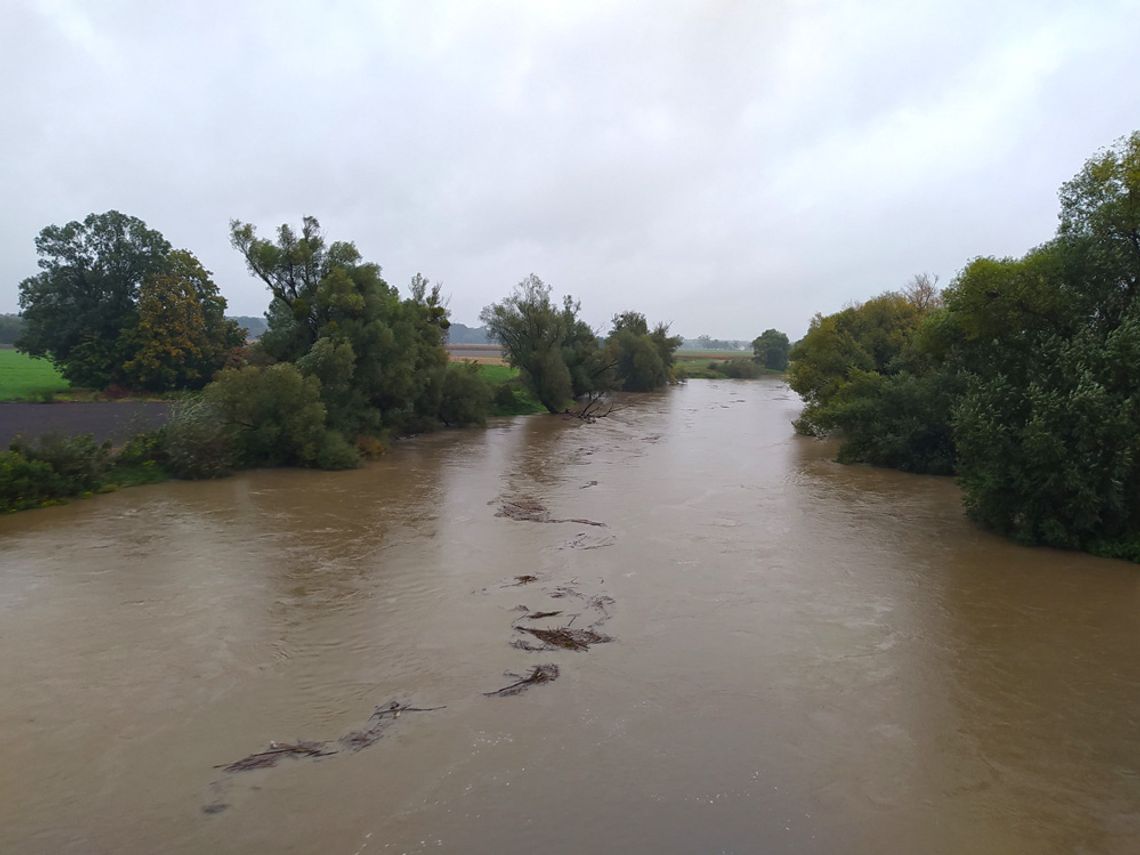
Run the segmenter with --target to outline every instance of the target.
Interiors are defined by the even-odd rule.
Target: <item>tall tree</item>
[[[204,386],[225,363],[230,353],[244,342],[244,334],[235,321],[225,319],[226,302],[211,279],[210,274],[190,252],[178,250],[169,254],[167,270],[147,276],[140,289],[137,324],[130,333],[129,349],[132,355],[123,365],[124,378],[130,387],[159,391],[181,388],[195,389]]]
[[[575,395],[575,386],[563,347],[577,359],[575,344],[585,347],[586,343],[580,329],[572,330],[578,333],[571,345],[571,323],[576,321],[576,307],[568,301],[560,310],[552,300],[551,289],[537,276],[532,274],[517,284],[509,296],[498,303],[485,307],[479,316],[490,338],[503,344],[507,362],[519,369],[522,380],[549,412],[560,412]]]
[[[658,324],[651,332],[644,314],[634,311],[626,311],[614,316],[611,322],[611,330],[606,343],[606,353],[616,375],[616,384],[626,391],[649,391],[661,388],[673,379],[672,369],[675,352],[682,342],[682,338],[669,336],[669,324]]]
[[[147,277],[167,270],[171,246],[160,233],[147,227],[142,220],[112,210],[63,225],[45,227],[35,239],[41,272],[20,282],[20,306],[27,326],[17,346],[31,355],[49,357],[73,384],[100,388],[123,379],[121,367],[129,358],[129,337],[122,334],[136,326],[139,288]]]
[[[316,218],[305,216],[299,233],[285,224],[278,228],[275,241],[258,238],[254,225],[231,222],[231,243],[242,253],[251,272],[265,283],[273,296],[267,313],[268,327],[258,345],[273,360],[296,363],[306,375],[319,378],[330,427],[351,436],[387,427],[399,430],[420,430],[438,417],[447,362],[443,342],[448,322],[439,287],[417,273],[410,286],[410,297],[404,298],[382,278],[380,265],[364,261],[356,246],[348,241],[327,243]]]

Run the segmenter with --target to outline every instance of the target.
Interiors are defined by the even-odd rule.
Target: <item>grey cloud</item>
[[[1128,1],[1097,3],[540,3],[256,3],[28,2],[15,5],[0,36],[1,110],[0,181],[7,203],[0,214],[0,311],[15,310],[18,280],[35,271],[33,237],[42,226],[114,207],[141,217],[212,268],[235,313],[261,313],[267,296],[227,244],[228,218],[250,220],[265,230],[312,212],[335,238],[351,239],[400,286],[417,270],[445,283],[456,320],[469,322],[531,270],[581,300],[588,319],[600,327],[614,311],[633,306],[685,333],[747,338],[772,325],[800,335],[811,315],[898,285],[920,269],[951,277],[971,255],[1021,253],[1053,232],[1057,189],[1095,149],[1140,126],[1140,87],[1131,62],[1139,7]]]

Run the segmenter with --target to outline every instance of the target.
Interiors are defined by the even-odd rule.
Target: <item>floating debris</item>
[[[504,697],[518,695],[532,686],[552,682],[559,678],[559,667],[554,664],[542,664],[534,667],[526,677],[519,677],[519,675],[507,672],[507,676],[519,678],[516,682],[497,690],[483,693],[486,696],[493,696]]]
[[[364,730],[353,731],[343,736],[338,740],[339,744],[347,750],[355,752],[371,746],[382,737],[384,730],[404,712],[415,712],[434,711],[447,708],[443,706],[428,708],[420,708],[409,705],[402,705],[395,701],[391,701],[387,706],[377,706],[369,720],[372,724]]]
[[[577,549],[588,550],[608,547],[616,544],[616,539],[613,535],[607,534],[602,534],[592,535],[585,532],[580,532],[572,538],[564,543],[560,548],[565,549]]]
[[[338,753],[336,749],[329,750],[326,742],[298,740],[294,743],[283,743],[271,742],[267,750],[255,753],[229,764],[220,764],[213,767],[223,769],[227,772],[239,772],[275,766],[280,759],[286,756],[316,758],[330,756]],[[383,735],[383,731],[404,712],[420,712],[440,710],[446,707],[421,708],[393,701],[385,706],[377,706],[369,719],[370,725],[363,730],[350,732],[336,740],[343,748],[355,752],[372,745]]]
[[[614,605],[615,601],[611,596],[604,594],[590,596],[588,601],[588,605],[603,612],[607,612],[607,606]]]
[[[229,808],[229,804],[221,802],[215,802],[213,803],[202,806],[202,812],[208,814],[212,815],[221,813]]]
[[[517,631],[529,633],[551,648],[558,648],[575,651],[587,651],[591,645],[606,643],[613,639],[589,628],[583,629],[574,629],[569,626],[553,629],[544,629],[528,627],[516,627]]]
[[[249,755],[233,763],[217,765],[213,768],[221,768],[228,772],[248,771],[253,769],[274,767],[281,758],[289,756],[299,757],[303,756],[315,758],[333,755],[338,752],[325,750],[326,743],[299,740],[295,743],[284,743],[270,742],[270,746],[267,750]]]
[[[606,527],[605,523],[579,518],[552,518],[548,509],[540,502],[530,497],[524,497],[519,499],[503,500],[495,515],[519,521],[550,523],[573,523],[598,527]]]
[[[520,618],[520,620],[526,619],[529,620],[534,620],[562,615],[562,610],[557,610],[555,611],[540,611],[531,613]]]
[[[536,500],[528,498],[521,498],[516,500],[504,500],[496,514],[497,517],[505,517],[520,521],[549,522],[549,512],[546,507]]]
[[[527,574],[514,577],[515,583],[509,587],[511,587],[524,585],[532,583],[538,580],[538,576]]]

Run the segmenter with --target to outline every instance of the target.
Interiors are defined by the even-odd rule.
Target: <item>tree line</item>
[[[790,385],[804,398],[805,408],[795,427],[803,434],[839,436],[841,460],[959,477],[968,514],[987,527],[1028,543],[1080,549],[1140,561],[1140,131],[1093,155],[1074,178],[1061,186],[1059,224],[1054,237],[1019,258],[975,257],[941,293],[932,277],[918,276],[905,291],[888,293],[828,316],[817,315],[791,354]]]
[[[516,390],[510,383],[493,390],[475,363],[450,363],[444,346],[450,324],[439,286],[417,273],[403,296],[351,242],[327,240],[317,219],[305,216],[299,228],[282,224],[271,237],[261,237],[252,223],[230,222],[231,244],[270,295],[264,331],[256,342],[247,343],[245,330],[225,315],[226,302],[209,272],[189,250],[173,248],[163,235],[136,218],[112,210],[61,226],[48,226],[35,238],[41,272],[19,283],[21,322],[18,347],[31,355],[49,358],[73,385],[121,391],[187,392],[174,402],[169,423],[155,435],[138,437],[116,459],[90,442],[21,443],[1,455],[0,469],[12,495],[0,498],[5,507],[32,506],[56,496],[89,489],[118,466],[148,480],[157,472],[182,477],[214,477],[239,468],[284,465],[348,468],[381,449],[386,437],[421,432],[442,425],[481,424],[492,404],[513,412]],[[483,317],[527,391],[552,413],[618,391],[649,391],[673,381],[673,355],[681,341],[633,310],[614,317],[613,329],[603,338],[579,317],[579,304],[568,297],[556,304],[548,286],[532,274],[504,300],[485,309]],[[60,474],[83,470],[82,479]]]

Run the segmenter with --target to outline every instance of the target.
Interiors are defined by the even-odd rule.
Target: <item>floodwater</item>
[[[1140,568],[1081,555],[1023,548],[978,531],[963,519],[953,481],[833,464],[829,446],[791,435],[798,400],[777,382],[696,382],[636,402],[596,424],[539,416],[402,443],[381,461],[347,474],[266,470],[217,482],[161,484],[0,519],[0,848],[5,853],[782,853],[1140,853]],[[564,621],[613,637],[585,651],[526,651],[511,641],[540,642],[515,626],[558,627]],[[295,739],[327,742],[331,757],[283,757],[275,767],[229,773],[218,766]],[[388,717],[381,739],[357,752],[336,742],[392,700],[440,710]],[[540,664],[558,664],[561,677],[512,697],[484,697]],[[506,503],[530,519],[495,516]],[[528,623],[534,610],[564,613]]]

